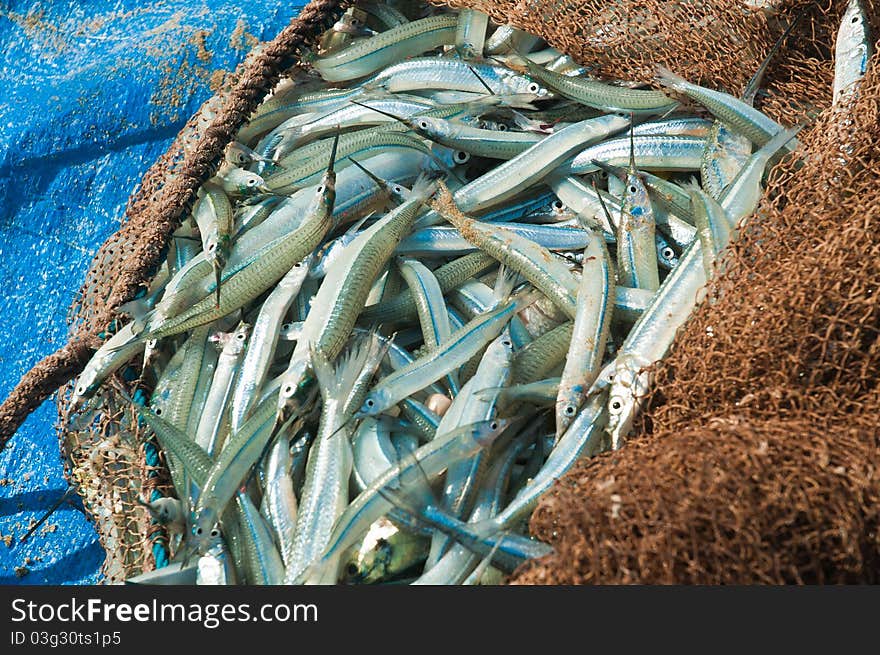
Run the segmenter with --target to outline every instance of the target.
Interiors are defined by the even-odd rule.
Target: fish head
[[[284,376],[278,398],[275,427],[273,429],[273,434],[289,419],[298,413],[303,405],[303,399],[307,396],[312,380],[309,357],[301,358],[297,357],[291,364]]]
[[[585,393],[583,385],[571,385],[568,389],[560,389],[555,406],[556,422],[556,434],[557,438],[562,436],[576,417]]]
[[[652,212],[653,212],[647,188],[638,172],[630,171],[627,175],[625,180],[624,199],[623,205],[624,213],[630,217],[635,224],[642,224],[646,222],[653,223]]]
[[[219,538],[198,558],[196,585],[231,585],[236,584],[237,580],[234,563],[222,540]]]
[[[244,196],[251,196],[270,191],[262,177],[255,173],[238,168],[231,170],[226,177],[230,179],[232,188],[235,193]]]
[[[330,213],[335,205],[336,193],[336,174],[335,167],[336,157],[339,139],[339,132],[337,131],[332,144],[330,154],[328,166],[322,176],[321,181],[315,190],[315,200]]]
[[[176,498],[164,497],[148,502],[139,501],[147,510],[155,522],[164,526],[182,522],[184,518],[182,502]]]
[[[206,506],[198,512],[193,523],[189,540],[189,546],[196,552],[200,554],[204,554],[210,551],[212,547],[215,547],[222,537],[218,521],[219,517],[216,508],[210,506]]]
[[[869,24],[864,6],[861,0],[849,0],[846,8],[842,17],[837,39],[838,56],[842,55],[850,55],[854,52],[867,54],[869,38]]]
[[[521,65],[508,63],[509,68],[496,69],[500,76],[500,80],[503,87],[501,91],[496,91],[496,94],[505,95],[524,95],[533,100],[548,99],[554,97],[552,92],[540,82],[537,76],[529,73],[540,68],[525,57],[517,57]],[[525,72],[521,73],[515,72],[517,68]]]
[[[401,184],[391,183],[389,186],[390,200],[391,200],[399,204],[410,198],[412,194],[411,190]]]
[[[168,405],[170,400],[170,393],[168,389],[165,389],[156,395],[156,392],[150,400],[150,410],[157,416],[164,419],[166,418]]]
[[[217,332],[210,335],[209,340],[215,343],[224,352],[234,355],[239,355],[244,351],[251,326],[241,320],[236,328],[233,332]]]
[[[679,262],[679,257],[674,248],[668,243],[658,241],[657,246],[657,253],[658,261],[662,263],[663,266],[670,270],[671,270],[677,266]]]
[[[395,525],[383,517],[375,522],[370,528],[359,546],[351,552],[348,561],[343,568],[343,582],[364,584],[378,582],[392,573],[392,568],[395,558],[394,537],[399,531]]]
[[[520,95],[525,94],[526,96],[535,100],[540,100],[552,98],[553,94],[549,89],[542,85],[536,80],[525,77],[520,82],[519,80],[516,89],[511,89],[511,95]]]
[[[358,17],[349,14],[345,14],[330,28],[334,32],[341,33],[356,37],[367,37],[376,33],[366,26]]]
[[[510,334],[509,323],[504,328],[500,335],[490,343],[486,350],[484,357],[490,357],[496,362],[502,365],[508,364],[512,361],[515,351],[515,347]]]
[[[472,435],[474,439],[479,445],[483,449],[490,447],[495,441],[512,423],[512,419],[506,418],[497,418],[479,422],[473,425]]]
[[[150,338],[145,343],[145,347],[143,359],[143,368],[146,369],[151,364],[158,360],[161,353],[159,347],[159,340],[155,338]]]
[[[390,400],[388,392],[382,389],[377,390],[375,389],[368,393],[356,417],[371,416],[375,416],[381,413],[390,407]]]
[[[451,133],[451,127],[449,122],[438,118],[427,116],[415,116],[410,118],[400,120],[422,137],[435,141],[439,138],[447,136]]]
[[[250,150],[241,144],[233,140],[227,147],[225,154],[225,159],[227,162],[236,166],[245,166],[251,162]]]
[[[640,363],[633,359],[625,358],[616,365],[609,392],[608,407],[608,423],[606,430],[611,437],[612,447],[616,450],[622,446],[630,432],[649,388],[649,373],[644,369],[648,362]]]
[[[100,387],[97,371],[87,367],[76,381],[71,401],[75,410],[80,410],[93,397]]]

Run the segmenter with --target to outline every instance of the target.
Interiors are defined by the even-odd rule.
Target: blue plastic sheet
[[[0,178],[0,394],[5,397],[28,368],[66,342],[66,312],[97,248],[118,227],[127,199],[148,167],[166,150],[175,135],[222,79],[223,71],[232,71],[258,40],[271,40],[297,13],[302,3],[266,0],[256,3],[185,0],[147,3],[141,0],[29,2],[0,1]],[[38,409],[19,430],[0,457],[0,584],[83,584],[99,582],[103,552],[91,526],[78,506],[66,503],[29,540],[19,545],[18,540],[66,490],[55,427],[57,409],[51,399]]]

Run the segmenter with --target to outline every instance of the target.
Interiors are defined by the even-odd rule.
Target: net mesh
[[[738,94],[791,19],[806,8],[806,14],[771,65],[756,106],[786,125],[812,122],[800,135],[806,153],[802,166],[786,161],[773,174],[762,208],[724,257],[724,273],[710,284],[709,296],[677,338],[670,357],[658,371],[658,382],[636,439],[623,450],[581,463],[546,496],[531,519],[533,534],[554,544],[557,554],[526,567],[513,578],[517,583],[650,582],[876,582],[878,568],[878,429],[877,340],[878,237],[874,217],[880,198],[875,182],[880,160],[872,142],[878,133],[879,78],[871,72],[848,114],[829,111],[834,37],[845,2],[777,1],[772,15],[736,1],[708,0],[648,2],[452,0],[452,8],[474,8],[539,36],[603,76],[651,82],[657,63],[692,81]],[[311,3],[288,33],[252,56],[232,85],[202,108],[144,180],[128,207],[127,220],[96,256],[71,317],[71,335],[93,338],[107,329],[118,306],[146,284],[195,189],[213,172],[224,146],[306,37],[315,37],[339,4]],[[105,573],[111,582],[155,566],[156,529],[136,502],[168,484],[161,464],[119,420],[121,409],[108,399],[98,418],[82,428],[71,417],[68,391],[60,396],[62,444],[108,555]],[[877,3],[867,2],[875,27]]]
[[[825,108],[811,128],[801,132],[803,163],[787,161],[773,171],[760,209],[725,254],[721,274],[708,285],[708,297],[678,335],[670,355],[657,370],[657,383],[640,430],[641,436],[622,451],[582,463],[541,504],[530,522],[534,535],[555,543],[557,554],[518,573],[518,583],[875,583],[880,575],[880,478],[880,444],[878,367],[880,322],[877,217],[880,195],[875,182],[880,159],[875,143],[880,125],[880,78],[875,57],[853,105],[839,110]],[[843,7],[839,5],[822,18],[835,27]],[[876,6],[870,6],[872,24],[877,26]],[[828,96],[830,85],[818,87]]]

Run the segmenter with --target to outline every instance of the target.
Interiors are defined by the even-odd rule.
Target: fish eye
[[[564,208],[564,204],[559,200],[555,200],[552,204],[553,209],[557,211],[562,211]]]
[[[317,194],[321,194],[325,191],[325,187],[323,184],[319,186],[316,191]]]
[[[534,94],[540,93],[539,92],[541,88],[540,85],[534,82],[533,82],[528,85],[527,89],[529,93]]]
[[[293,388],[291,385],[287,385],[284,389],[284,391],[285,395],[289,395],[293,393]]]
[[[632,185],[630,185],[628,191],[629,189],[629,193],[634,194],[638,191],[637,190],[636,186]]]
[[[424,120],[418,122],[419,127],[423,129],[427,129],[429,126],[428,122]]]
[[[675,254],[671,247],[666,246],[668,247],[663,248],[662,252],[661,253],[664,258],[669,259],[673,258]]]
[[[509,127],[505,124],[501,123],[497,126],[498,131],[502,131],[503,132],[508,131]]]
[[[369,407],[371,408],[374,407],[375,403],[372,399],[367,399],[365,404]]]
[[[574,406],[569,405],[565,408],[564,412],[566,416],[573,416],[575,412],[576,411]]]
[[[247,162],[248,160],[247,156],[243,153],[239,153],[238,158],[238,162],[242,164]]]
[[[161,407],[154,409],[156,415],[161,417],[162,411]]]
[[[497,430],[499,426],[497,421],[493,421],[489,426],[492,431]]]
[[[512,344],[510,340],[504,340],[501,342],[503,346],[508,347],[510,347]]]
[[[396,185],[392,188],[394,192],[399,194],[403,192],[403,188],[398,185]]]
[[[201,536],[203,533],[203,529],[200,527],[194,527],[194,534],[197,536]]]
[[[859,22],[860,21],[860,17],[858,16],[854,16],[851,21],[852,24],[855,24]]]
[[[357,575],[359,571],[357,565],[354,563],[349,563],[347,566],[346,570],[347,574],[351,577],[353,577]]]
[[[84,386],[80,385],[82,386],[78,386],[76,390],[76,394],[81,395],[85,392],[85,390]]]
[[[615,399],[611,401],[610,406],[612,410],[618,411],[622,408],[622,404],[620,400],[619,399]]]
[[[239,333],[236,335],[236,339],[240,341],[244,340],[245,336],[243,333]]]
[[[456,151],[454,154],[454,160],[459,163],[463,163],[467,162],[470,158],[469,154],[463,151]]]
[[[215,538],[219,536],[219,534],[220,534],[218,529],[215,528],[211,530],[210,535],[210,536]]]
[[[249,178],[247,182],[247,186],[255,186],[257,182],[255,178]]]
[[[291,327],[291,323],[286,323],[282,325],[282,330],[289,330]]]
[[[216,244],[215,243],[211,243],[210,245],[209,243],[208,250],[209,252],[213,252],[216,248]]]

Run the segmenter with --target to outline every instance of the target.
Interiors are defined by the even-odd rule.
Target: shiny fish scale
[[[576,312],[577,283],[565,265],[545,249],[507,229],[493,225],[485,225],[471,219],[450,215],[446,217],[455,224],[462,236],[470,241],[499,261],[522,275],[566,313],[573,318]]]
[[[209,322],[239,308],[255,299],[272,284],[278,280],[296,263],[312,252],[330,228],[330,211],[326,211],[326,203],[320,199],[311,216],[298,229],[274,244],[262,257],[225,282],[221,288],[219,307],[215,306],[213,297],[209,296],[178,317],[166,321],[156,328],[150,328],[149,336],[159,338],[176,334]],[[318,189],[324,193],[323,185]]]
[[[336,357],[350,335],[359,314],[367,301],[371,287],[401,239],[410,229],[423,199],[420,194],[402,204],[362,233],[346,247],[340,262],[328,272],[319,288],[284,376],[277,407],[280,414],[297,392],[310,367],[309,349],[315,349],[329,359]]]
[[[325,80],[336,82],[364,76],[392,63],[422,53],[453,41],[457,23],[457,17],[448,15],[441,15],[426,18],[397,26],[370,39],[361,40],[344,49],[329,56],[318,58],[313,64]]]
[[[480,252],[476,252],[456,259],[438,268],[434,272],[441,290],[445,293],[457,287],[494,264],[495,260],[487,254]],[[417,304],[411,292],[407,290],[387,303],[368,306],[360,317],[364,323],[376,323],[393,322],[407,320],[417,316]]]

